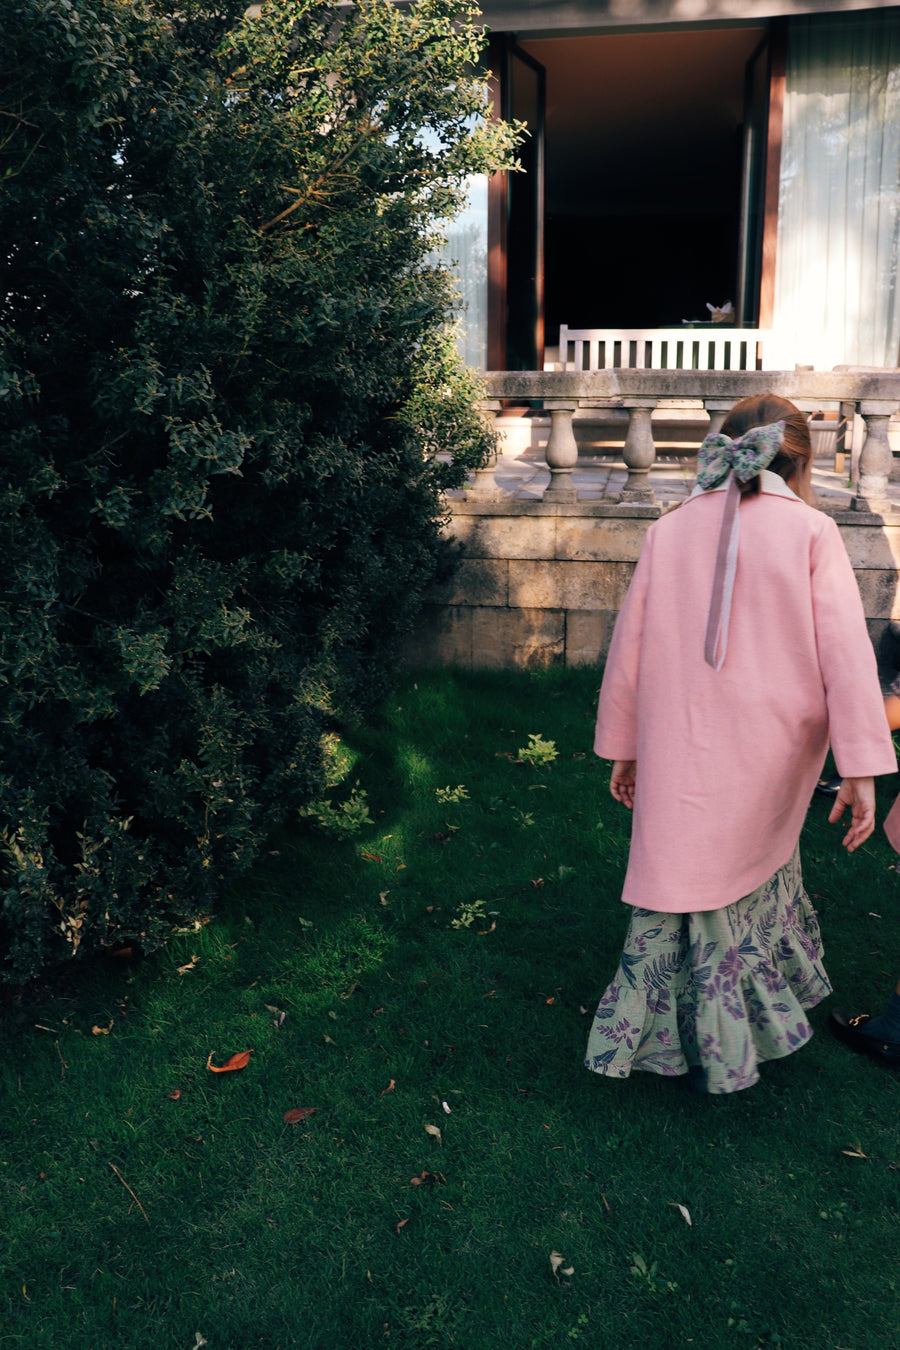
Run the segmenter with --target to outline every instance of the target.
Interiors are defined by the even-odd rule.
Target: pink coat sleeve
[[[837,770],[844,777],[872,776],[896,772],[897,763],[877,674],[877,666],[853,569],[835,523],[829,518],[813,543],[811,577],[818,659],[825,689],[831,745]]]
[[[641,646],[653,536],[652,526],[647,534],[634,575],[616,621],[600,692],[593,750],[599,757],[615,760],[632,760],[637,758],[637,691]]]

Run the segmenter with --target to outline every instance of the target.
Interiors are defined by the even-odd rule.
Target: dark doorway
[[[706,305],[742,304],[738,319],[751,324],[759,273],[741,256],[746,250],[747,187],[743,171],[748,64],[767,37],[764,27],[746,27],[523,40],[521,47],[546,69],[545,164],[545,332],[548,343],[556,342],[560,321],[575,327],[666,327],[710,318]],[[756,80],[754,116],[758,127],[760,80]]]

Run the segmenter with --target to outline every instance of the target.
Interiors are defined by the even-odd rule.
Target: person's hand
[[[613,763],[610,784],[610,790],[613,797],[629,809],[633,809],[636,768],[636,760],[622,761],[618,760]]]
[[[873,833],[875,821],[875,798],[874,781],[872,777],[866,778],[844,778],[828,817],[829,823],[836,823],[841,817],[846,806],[851,807],[852,823],[842,842],[851,853]]]

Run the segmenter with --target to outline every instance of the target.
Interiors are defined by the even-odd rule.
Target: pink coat
[[[724,492],[717,490],[696,495],[651,526],[615,629],[600,695],[594,749],[602,758],[637,761],[632,837],[623,901],[652,910],[677,913],[722,908],[756,889],[792,856],[830,741],[840,775],[858,777],[894,772],[897,766],[857,583],[834,520],[800,501],[774,473],[764,471],[762,493],[740,504],[740,541],[727,652],[719,672],[704,662],[704,639]]]

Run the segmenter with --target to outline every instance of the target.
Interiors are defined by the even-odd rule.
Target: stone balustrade
[[[852,509],[879,514],[892,510],[887,491],[893,457],[887,434],[888,421],[900,410],[900,370],[877,369],[762,371],[644,370],[619,368],[592,372],[488,372],[485,409],[495,415],[507,401],[540,404],[552,419],[546,454],[551,477],[542,499],[549,502],[574,502],[577,496],[570,480],[578,455],[572,420],[579,409],[626,409],[629,421],[622,455],[629,475],[620,499],[624,503],[655,504],[651,473],[656,456],[651,421],[652,411],[669,401],[697,400],[708,413],[711,431],[718,430],[734,401],[767,390],[789,399],[806,412],[855,409],[865,424],[866,432],[860,453],[858,485]],[[473,486],[478,496],[493,491],[492,467],[486,465]]]
[[[433,588],[406,653],[410,663],[489,667],[601,663],[648,527],[665,507],[654,495],[654,410],[666,408],[667,400],[695,403],[699,436],[704,433],[704,410],[711,430],[719,430],[729,408],[741,397],[770,390],[787,397],[805,411],[857,412],[865,430],[855,494],[822,505],[834,515],[854,568],[873,642],[877,645],[887,624],[900,625],[900,509],[900,485],[888,486],[893,458],[886,427],[900,405],[900,371],[781,372],[612,370],[592,372],[490,372],[482,411],[489,420],[502,416],[508,403],[539,410],[542,433],[550,426],[545,453],[550,479],[542,494],[531,481],[526,494],[503,492],[495,481],[495,465],[485,465],[466,492],[448,499],[447,534],[462,551],[453,576]],[[622,455],[629,474],[623,488],[610,496],[587,491],[580,499],[572,478],[579,459],[574,421],[617,408],[616,419],[627,417]]]

